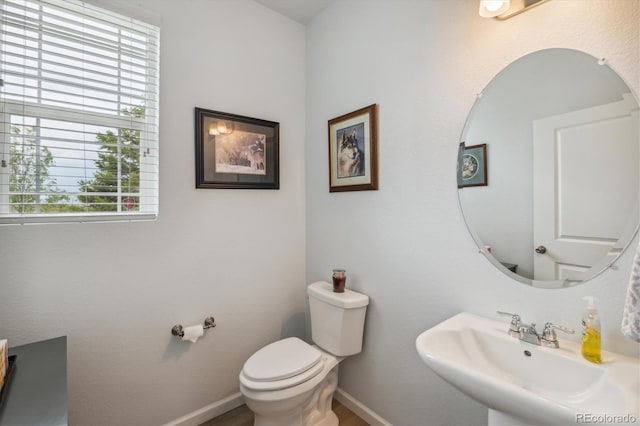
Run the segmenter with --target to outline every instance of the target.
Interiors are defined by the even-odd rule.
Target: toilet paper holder
[[[184,329],[182,325],[178,324],[172,327],[171,332],[172,335],[182,337],[184,336]],[[203,326],[204,329],[212,328],[216,326],[214,317],[210,316],[210,317],[205,318]]]

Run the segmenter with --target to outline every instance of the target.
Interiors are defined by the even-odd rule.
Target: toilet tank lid
[[[363,307],[368,305],[369,301],[369,297],[365,295],[349,289],[345,289],[344,293],[339,293],[333,292],[333,285],[327,282],[320,281],[310,284],[308,287],[308,294],[330,304],[347,309]]]

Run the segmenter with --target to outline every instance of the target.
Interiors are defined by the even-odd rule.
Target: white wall
[[[339,386],[395,425],[474,425],[486,423],[486,409],[452,388],[432,373],[417,355],[414,344],[417,334],[461,310],[496,318],[495,309],[519,312],[525,320],[540,323],[551,320],[577,329],[583,305],[580,298],[590,293],[598,297],[603,321],[603,346],[610,349],[639,357],[639,346],[624,338],[618,330],[633,250],[626,251],[614,269],[579,287],[556,290],[535,289],[518,283],[498,272],[478,251],[467,231],[458,205],[455,170],[457,147],[465,120],[478,94],[498,71],[528,52],[554,47],[574,48],[606,59],[638,95],[640,87],[640,43],[638,29],[640,3],[634,0],[553,0],[505,22],[479,18],[476,1],[423,0],[341,0],[331,5],[308,26],[307,35],[307,282],[328,277],[331,269],[337,265],[347,268],[347,285],[370,296],[363,353],[345,360],[341,367]],[[379,104],[380,191],[329,193],[327,171],[327,120],[375,102]]]
[[[0,227],[0,336],[9,339],[11,346],[62,335],[68,335],[69,415],[71,424],[162,424],[237,392],[238,374],[244,361],[259,347],[282,336],[304,335],[305,281],[304,234],[305,28],[249,0],[137,0],[133,2],[106,0],[101,3],[140,7],[161,18],[161,105],[160,216],[156,222]],[[195,189],[194,154],[194,110],[195,106],[280,122],[280,191]],[[170,335],[173,324],[192,325],[210,315],[215,316],[218,326],[193,345]]]

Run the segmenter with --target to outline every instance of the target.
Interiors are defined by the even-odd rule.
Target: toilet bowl
[[[250,358],[240,374],[240,388],[247,405],[255,414],[255,424],[263,426],[302,425],[338,425],[337,417],[331,410],[331,400],[337,385],[338,364],[342,359],[325,352],[295,337],[278,341],[263,348]],[[278,370],[278,375],[273,369],[259,370],[255,368],[258,364],[266,368],[266,360],[274,360],[283,367],[287,361],[291,367],[289,371],[284,368]],[[252,365],[256,372],[260,371],[260,377],[250,376]],[[313,353],[317,354],[318,360],[304,357]]]
[[[246,361],[240,374],[240,389],[247,405],[255,414],[255,426],[284,426],[288,425],[329,426],[338,425],[338,419],[331,409],[332,398],[338,382],[338,366],[344,357],[361,352],[365,312],[369,301],[368,296],[349,290],[342,293],[333,293],[331,283],[317,282],[308,287],[313,346],[294,336],[271,343],[259,350]]]

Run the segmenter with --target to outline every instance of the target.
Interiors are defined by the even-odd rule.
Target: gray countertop
[[[67,425],[67,360],[66,337],[60,337],[15,347],[9,349],[9,355],[18,355],[3,405],[0,409],[0,425]]]

